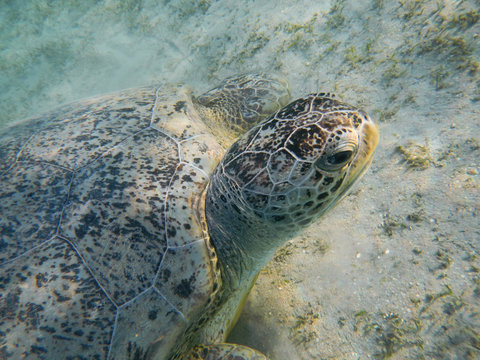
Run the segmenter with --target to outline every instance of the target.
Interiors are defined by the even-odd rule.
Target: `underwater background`
[[[116,0],[0,1],[0,128],[23,118],[33,116],[65,102],[134,86],[163,83],[189,84],[196,95],[216,85],[220,79],[239,73],[264,71],[281,74],[290,82],[293,99],[311,92],[333,92],[345,100],[366,110],[380,125],[381,140],[370,170],[342,203],[300,237],[287,243],[262,272],[230,340],[259,349],[273,359],[480,359],[480,164],[480,1],[426,0],[238,1],[148,1]]]

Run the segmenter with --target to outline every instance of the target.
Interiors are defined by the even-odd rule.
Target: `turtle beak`
[[[378,144],[379,140],[379,130],[377,125],[371,120],[370,121],[365,123],[363,127],[363,133],[362,138],[367,148],[365,152],[368,156],[370,160],[373,155],[374,151]]]
[[[354,181],[361,177],[368,168],[372,161],[374,152],[378,144],[379,140],[379,130],[377,126],[373,120],[366,116],[366,120],[361,126],[359,133],[359,147],[358,152],[354,161],[356,165],[351,171],[350,177]]]
[[[372,162],[374,153],[379,141],[379,131],[377,126],[373,120],[372,120],[366,115],[367,121],[364,122],[359,130],[359,146],[357,154],[353,160],[353,163],[349,173],[347,176],[348,180],[344,184],[343,188],[338,196],[337,204],[343,197],[345,197],[351,187],[366,171]]]

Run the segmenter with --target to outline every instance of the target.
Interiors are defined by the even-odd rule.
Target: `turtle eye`
[[[355,149],[342,149],[334,153],[326,155],[322,157],[316,161],[315,165],[321,169],[326,170],[337,170],[343,167],[347,162],[351,160],[355,152]]]
[[[339,152],[332,155],[327,158],[327,162],[332,165],[339,165],[343,164],[349,160],[352,156],[354,151],[350,150],[345,150]]]

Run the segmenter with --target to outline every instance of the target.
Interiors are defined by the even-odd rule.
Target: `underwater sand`
[[[5,1],[0,4],[0,126],[34,115],[65,102],[118,89],[161,82],[190,84],[197,94],[205,90],[224,77],[248,71],[269,71],[281,74],[290,81],[293,98],[314,91],[334,92],[345,100],[363,108],[377,120],[381,130],[381,141],[371,168],[343,202],[301,236],[288,242],[261,274],[230,340],[257,348],[273,359],[480,359],[480,165],[480,1],[361,0],[329,1],[162,1],[91,1],[54,3],[49,1]]]

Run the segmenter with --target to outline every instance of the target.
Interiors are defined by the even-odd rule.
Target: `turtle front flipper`
[[[225,147],[229,147],[233,141],[259,122],[274,113],[290,101],[290,93],[287,81],[280,77],[261,74],[246,74],[228,78],[216,87],[197,97],[192,98],[194,104],[203,121],[211,131]]]
[[[222,343],[217,344],[209,345],[200,345],[195,347],[190,355],[189,360],[226,360],[230,359],[241,360],[268,360],[266,356],[257,351],[245,346],[234,344]]]

